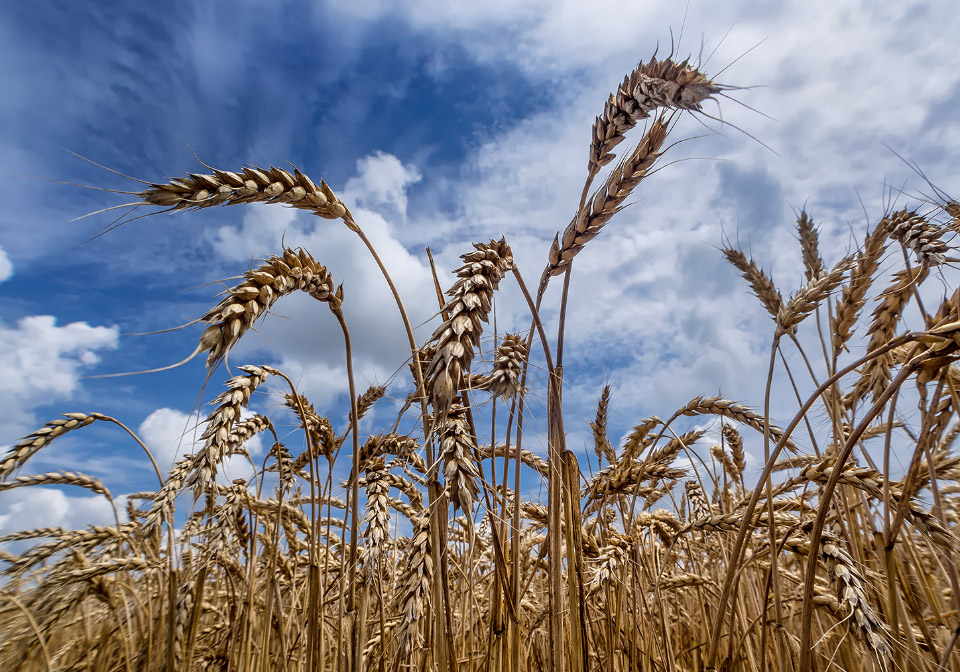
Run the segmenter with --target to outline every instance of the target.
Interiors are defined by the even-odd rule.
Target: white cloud
[[[343,191],[342,200],[375,209],[379,206],[386,206],[405,218],[407,207],[407,188],[423,179],[421,173],[415,166],[405,165],[395,156],[379,151],[374,154],[363,158],[357,161],[357,175],[348,180]]]
[[[183,412],[167,408],[160,408],[148,415],[139,426],[137,433],[152,453],[162,472],[168,471],[175,461],[187,453],[195,453],[202,444],[196,441],[202,432],[197,426],[196,416],[188,416]]]
[[[0,246],[0,284],[14,276],[14,266],[5,251]]]
[[[69,495],[59,489],[46,487],[23,487],[6,492],[0,502],[0,535],[23,530],[28,530],[43,527],[63,527],[67,529],[78,529],[91,524],[115,524],[113,509],[107,499],[101,496],[77,496]],[[122,522],[125,518],[125,513],[122,509],[118,512]],[[122,507],[124,502],[118,502],[118,506]]]
[[[4,410],[0,424],[0,442],[18,438],[36,423],[31,410],[41,404],[69,398],[78,391],[81,369],[95,365],[100,360],[97,351],[117,348],[118,331],[116,327],[94,327],[82,321],[57,327],[55,317],[47,315],[36,315],[21,319],[13,329],[0,323],[0,343],[5,344],[0,350],[0,369],[5,372],[4,384],[0,388],[0,405]]]

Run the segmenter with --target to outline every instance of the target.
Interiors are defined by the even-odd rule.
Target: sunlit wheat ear
[[[621,569],[629,560],[629,553],[633,545],[630,539],[624,535],[615,533],[610,535],[607,540],[607,545],[601,548],[597,556],[588,565],[588,574],[589,578],[586,588],[591,593],[597,592],[612,582],[618,582],[622,574]]]
[[[806,278],[808,282],[819,275],[824,268],[823,262],[819,252],[819,238],[817,229],[809,215],[803,209],[797,220],[798,233],[801,246]]]
[[[721,431],[724,439],[731,455],[731,458],[736,468],[738,476],[742,474],[745,468],[745,455],[741,436],[738,430],[731,425],[724,424]]]
[[[366,489],[367,498],[364,516],[362,521],[366,526],[363,532],[364,545],[361,551],[361,557],[365,574],[369,580],[374,580],[383,553],[385,543],[389,536],[390,511],[388,471],[383,457],[376,457],[366,463],[360,485]]]
[[[602,116],[597,117],[593,127],[588,163],[588,171],[593,174],[601,167],[609,163],[616,156],[611,152],[624,138],[624,134],[633,128],[640,120],[648,118],[653,111],[659,108],[675,110],[698,111],[704,102],[722,90],[721,86],[713,83],[706,75],[689,66],[687,60],[677,64],[670,59],[662,61],[652,58],[649,62],[639,64],[636,69],[625,77],[623,82],[606,102]]]
[[[711,456],[719,462],[723,469],[729,477],[736,481],[742,472],[737,466],[730,454],[718,443],[710,447]]]
[[[362,419],[378,400],[380,400],[386,393],[386,386],[374,385],[369,388],[357,398],[358,420]],[[350,421],[352,425],[353,418],[351,410]]]
[[[761,433],[768,431],[775,441],[779,441],[784,433],[782,429],[765,421],[763,417],[748,407],[735,401],[724,399],[718,396],[709,397],[697,396],[676,412],[676,416],[713,415],[731,419],[748,426]],[[785,443],[785,448],[792,452],[796,450],[794,443],[788,439]]]
[[[954,550],[960,547],[960,540],[932,514],[924,508],[912,495],[905,508],[905,518],[913,524],[933,542],[945,548]],[[839,479],[839,483],[861,490],[870,497],[880,502],[884,500],[884,478],[882,474],[867,467],[858,467],[850,462],[843,466]],[[821,461],[816,461],[803,467],[798,477],[813,482],[825,484],[833,474],[836,468],[834,457]],[[905,495],[901,483],[887,483],[888,493],[892,507],[898,510]]]
[[[889,237],[901,243],[916,254],[918,262],[925,266],[939,266],[946,262],[945,254],[950,248],[940,239],[945,231],[915,212],[903,209],[885,218],[880,224],[886,228]]]
[[[473,450],[476,443],[470,432],[465,409],[459,404],[453,404],[438,427],[439,452],[445,484],[449,498],[455,509],[462,509],[469,518],[472,513],[474,499],[479,493],[479,473],[474,463]]]
[[[400,648],[407,653],[421,645],[423,640],[420,630],[420,623],[430,606],[430,590],[434,569],[430,546],[430,538],[429,515],[420,515],[414,521],[413,534],[406,557],[404,570],[398,589],[398,607],[401,615]]]
[[[782,297],[772,281],[752,259],[748,260],[742,251],[732,248],[725,248],[723,253],[727,259],[742,275],[750,285],[754,293],[772,318],[776,320],[783,303]]]
[[[239,370],[244,373],[227,380],[227,389],[212,402],[215,408],[207,417],[205,430],[201,437],[204,444],[197,454],[186,456],[174,466],[162,488],[155,494],[153,506],[147,514],[144,524],[146,530],[151,531],[164,522],[174,509],[176,497],[184,487],[193,487],[195,500],[205,491],[209,492],[215,482],[217,471],[224,457],[245,440],[255,427],[245,424],[237,434],[237,428],[241,414],[248,404],[253,392],[277,371],[271,367],[241,366]],[[267,423],[257,422],[255,426],[265,428]]]
[[[608,409],[610,398],[610,385],[606,384],[603,389],[598,404],[595,419],[590,425],[593,434],[594,442],[594,450],[598,460],[605,458],[609,464],[613,464],[616,460],[616,454],[607,436],[607,429]]]
[[[780,310],[776,317],[778,334],[787,334],[795,332],[798,325],[809,315],[840,286],[847,272],[855,266],[855,258],[851,255],[841,259],[829,272],[825,269],[812,279],[807,286],[797,291]]]
[[[658,158],[669,130],[669,121],[659,118],[652,123],[636,148],[611,171],[604,184],[567,227],[561,236],[556,237],[549,252],[548,264],[544,272],[544,278],[562,273],[586,244],[595,237],[613,216],[623,208],[624,202],[638,184],[646,177]]]
[[[469,374],[476,346],[479,342],[492,305],[493,294],[505,274],[513,268],[513,254],[506,241],[502,238],[499,242],[491,240],[489,244],[474,243],[475,251],[462,255],[464,263],[456,272],[459,279],[447,293],[451,297],[442,310],[449,317],[434,333],[430,340],[436,346],[436,353],[426,370],[425,377],[430,380],[433,406],[437,417],[442,419],[454,398],[463,386],[465,374]]]
[[[53,420],[20,441],[11,448],[0,462],[0,481],[4,480],[33,455],[47,445],[56,438],[72,430],[87,426],[95,421],[106,417],[99,414],[73,413],[66,413],[64,419]]]
[[[401,464],[410,466],[423,475],[426,471],[426,466],[423,460],[417,452],[420,446],[416,440],[408,436],[389,433],[375,435],[368,438],[361,448],[360,455],[361,468],[364,469],[367,462],[382,457],[395,456]]]
[[[494,448],[487,444],[479,446],[479,451],[480,459],[509,458],[515,457],[516,451],[516,447],[512,445],[508,447],[502,443]],[[520,452],[522,464],[532,469],[545,478],[549,476],[549,469],[546,461],[542,458],[527,450],[523,449]]]
[[[172,179],[166,183],[151,184],[149,188],[137,194],[145,203],[179,210],[248,203],[278,203],[305,210],[327,219],[341,218],[348,210],[322,179],[319,187],[308,177],[295,168],[293,173],[279,168],[263,169],[251,166],[243,168],[240,173],[211,169],[213,174],[188,174],[184,177]]]
[[[831,320],[831,326],[834,338],[834,354],[838,355],[852,336],[866,299],[867,293],[873,283],[874,275],[879,267],[879,261],[887,248],[887,228],[881,224],[865,237],[863,248],[855,255],[856,265],[852,270],[848,282],[842,289],[840,299],[836,302],[835,313]]]
[[[710,506],[706,499],[703,489],[698,481],[694,480],[689,480],[685,482],[685,490],[689,507],[688,521],[694,521],[708,518],[711,514]]]
[[[295,291],[302,291],[338,310],[343,298],[342,286],[335,288],[331,274],[305,250],[296,251],[285,248],[282,256],[273,256],[260,266],[243,274],[243,282],[227,291],[227,295],[220,303],[200,319],[209,325],[200,337],[199,352],[208,352],[207,367],[212,370],[220,363],[248,329],[259,319],[265,316],[277,299]]]
[[[914,287],[922,282],[928,275],[928,267],[921,266],[894,272],[894,280],[879,297],[879,302],[873,312],[871,322],[867,332],[870,337],[866,350],[871,351],[883,345],[894,337],[904,310],[914,295]],[[853,404],[870,392],[875,399],[880,396],[891,379],[890,371],[894,363],[894,356],[891,352],[872,359],[864,366],[861,377],[845,400],[847,404]]]
[[[865,579],[851,556],[843,547],[840,538],[829,532],[824,532],[819,554],[826,567],[831,583],[835,585],[836,593],[842,612],[850,618],[853,628],[882,659],[890,659],[892,652],[887,641],[888,629],[875,612],[867,599],[865,587]]]
[[[110,492],[97,477],[76,472],[61,471],[32,475],[23,475],[4,482],[0,483],[0,493],[15,488],[29,486],[54,485],[72,485],[88,489],[95,493],[103,495],[112,501],[113,497]]]
[[[496,350],[492,372],[487,376],[479,376],[471,377],[471,386],[475,389],[485,390],[505,400],[510,400],[519,390],[519,383],[524,363],[527,359],[528,353],[526,342],[519,334],[506,334]]]
[[[298,456],[292,464],[293,471],[297,472],[306,467],[311,460],[318,456],[311,453],[311,450],[316,450],[319,455],[323,455],[328,461],[332,459],[337,443],[337,438],[329,419],[321,417],[316,413],[312,404],[302,395],[295,396],[291,393],[287,393],[284,397],[284,405],[291,409],[297,416],[311,439],[308,443],[310,447]]]

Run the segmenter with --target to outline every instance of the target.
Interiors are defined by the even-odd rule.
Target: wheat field
[[[402,319],[411,358],[389,393],[405,401],[398,417],[361,434],[360,422],[388,392],[386,386],[356,387],[350,327],[341,307],[352,298],[318,257],[303,249],[266,250],[204,316],[196,350],[215,383],[236,344],[288,294],[302,292],[317,300],[342,332],[342,340],[321,345],[343,351],[352,410],[342,427],[304,396],[293,379],[270,364],[232,362],[225,390],[211,402],[198,449],[158,476],[158,490],[133,494],[111,526],[23,530],[0,539],[31,544],[21,554],[1,551],[0,662],[15,670],[439,670],[445,671],[886,670],[960,671],[960,587],[957,582],[960,458],[953,445],[960,428],[960,289],[944,286],[942,268],[956,262],[951,241],[960,228],[960,204],[931,183],[929,197],[884,213],[847,257],[822,256],[813,217],[801,211],[795,224],[806,284],[781,293],[760,263],[734,245],[721,250],[771,317],[767,395],[750,405],[719,396],[698,396],[682,407],[642,419],[617,446],[608,433],[609,385],[600,390],[591,429],[598,469],[586,472],[565,439],[572,419],[562,413],[566,303],[576,257],[669,156],[675,122],[730,91],[688,62],[652,58],[627,75],[606,102],[591,131],[583,192],[569,204],[577,213],[545,252],[540,277],[524,276],[514,261],[508,230],[465,249],[452,286],[427,297],[402,297],[362,225],[328,185],[296,170],[249,167],[193,173],[134,192],[138,203],[165,212],[254,203],[284,205],[345,225],[376,260]],[[96,475],[68,472],[32,473],[29,460],[60,436],[98,422],[116,425],[120,436],[150,452],[121,419],[92,412],[65,414],[25,437],[0,458],[0,490],[43,485],[77,486],[116,502]],[[521,291],[529,310],[529,329],[500,335],[491,328],[496,292],[507,282]],[[255,435],[272,447],[251,479],[228,482],[217,476]],[[404,302],[435,302],[440,324],[426,342],[417,342]],[[795,384],[797,413],[776,423],[769,411],[774,373]],[[557,325],[540,320],[546,289],[562,281]],[[252,397],[279,397],[276,417],[245,413]],[[762,447],[763,463],[753,478],[746,464],[744,442]],[[778,369],[785,351],[800,354],[802,370]],[[531,432],[545,434],[546,456],[529,449]],[[275,418],[296,417],[295,433]]]

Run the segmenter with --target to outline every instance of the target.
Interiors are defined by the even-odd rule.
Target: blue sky
[[[624,74],[679,32],[685,13],[674,3],[486,2],[479,6],[433,1],[373,2],[6,3],[0,11],[0,55],[8,70],[0,85],[0,172],[6,185],[0,229],[0,361],[8,377],[0,392],[0,448],[69,410],[101,411],[139,430],[169,465],[204,378],[202,361],[150,376],[98,379],[87,376],[164,366],[192,351],[199,328],[153,336],[125,336],[188,323],[214,304],[218,286],[199,286],[236,275],[286,243],[305,246],[344,283],[361,384],[386,381],[403,362],[406,350],[391,298],[355,237],[338,224],[277,207],[230,208],[142,219],[83,245],[114,218],[108,213],[71,222],[80,215],[124,202],[129,197],[29,179],[26,175],[123,190],[137,185],[71,156],[65,148],[139,179],[158,180],[199,169],[190,148],[208,165],[233,171],[245,164],[295,165],[316,180],[324,178],[350,207],[386,259],[418,324],[435,310],[424,246],[431,245],[442,271],[452,270],[471,241],[506,236],[529,283],[536,282],[553,235],[572,217],[582,185],[592,120]],[[630,206],[579,256],[575,265],[567,345],[567,427],[574,450],[588,445],[588,421],[603,382],[614,382],[614,434],[653,413],[665,417],[696,394],[719,393],[760,406],[770,333],[768,318],[717,250],[725,233],[749,249],[788,294],[801,284],[802,265],[792,229],[793,212],[805,204],[819,224],[827,262],[835,261],[884,209],[884,182],[914,193],[925,185],[886,146],[917,162],[937,184],[956,195],[958,177],[951,160],[960,148],[960,75],[950,34],[960,34],[953,2],[690,2],[679,54],[713,53],[703,70],[725,84],[757,87],[732,93],[730,98],[706,109],[758,139],[708,119],[685,118],[672,138],[711,134],[671,149],[667,157],[697,159],[673,163],[641,185]],[[307,300],[290,297],[268,321],[232,354],[232,364],[270,362],[290,373],[322,411],[342,418],[345,387],[339,336],[332,321]],[[113,428],[94,425],[52,444],[23,473],[66,468],[101,474],[116,495],[150,486],[150,472],[132,444]],[[79,525],[105,515],[102,505],[75,492],[35,489],[0,494],[0,532],[42,524]],[[527,318],[517,288],[507,283],[498,304],[498,328],[522,328]],[[210,401],[228,373],[215,372],[202,401]],[[786,421],[792,405],[786,394],[775,408]],[[254,404],[269,412],[277,393]]]

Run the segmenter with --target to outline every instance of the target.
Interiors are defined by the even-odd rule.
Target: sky
[[[960,19],[952,2],[831,1],[642,3],[492,0],[476,5],[435,0],[322,2],[89,3],[49,2],[4,4],[0,10],[0,171],[5,187],[0,229],[0,451],[66,411],[102,412],[123,422],[145,439],[164,469],[192,446],[195,425],[230,374],[221,367],[203,390],[205,371],[200,358],[171,371],[116,379],[96,376],[158,368],[181,360],[197,345],[199,326],[143,336],[189,323],[215,304],[223,282],[286,246],[307,248],[343,285],[360,387],[400,380],[363,429],[374,432],[391,422],[405,386],[406,340],[385,283],[357,238],[340,224],[277,206],[230,207],[138,219],[98,238],[120,212],[80,216],[134,200],[129,195],[68,186],[64,182],[135,192],[140,184],[76,157],[149,182],[203,170],[195,157],[220,169],[293,164],[317,181],[323,178],[346,203],[385,260],[424,341],[438,322],[426,246],[431,247],[444,286],[471,243],[505,236],[528,283],[536,284],[554,234],[571,221],[583,186],[591,126],[608,95],[640,60],[671,51],[700,61],[702,72],[735,89],[679,121],[659,171],[641,184],[622,213],[576,258],[568,314],[564,403],[569,444],[588,474],[592,455],[589,423],[604,383],[612,384],[611,433],[615,441],[649,414],[666,417],[697,394],[718,394],[761,407],[772,328],[769,318],[719,251],[727,239],[745,248],[788,295],[804,281],[794,220],[804,206],[820,227],[821,247],[828,265],[847,253],[893,201],[906,204],[927,185],[896,155],[917,163],[934,183],[956,196],[958,178],[950,157],[960,151],[960,71],[949,35],[960,34]],[[307,298],[289,297],[231,353],[230,364],[267,363],[285,370],[323,414],[343,428],[347,404],[342,338],[329,313]],[[116,427],[95,423],[56,441],[32,458],[21,474],[67,469],[99,475],[116,496],[152,487],[156,480],[140,448]],[[0,533],[47,524],[75,527],[112,518],[104,500],[70,488],[22,488],[0,493]],[[506,280],[497,298],[497,332],[525,329],[530,319],[515,283]],[[784,425],[797,406],[780,375],[773,410]],[[250,407],[285,418],[276,406],[283,388],[273,385]],[[555,326],[559,282],[547,294],[544,319]],[[543,435],[533,428],[530,448],[543,451]],[[755,466],[761,448],[751,437],[747,447]],[[642,133],[636,129],[618,149],[626,152]]]

